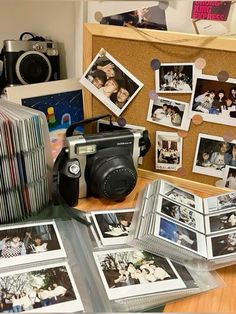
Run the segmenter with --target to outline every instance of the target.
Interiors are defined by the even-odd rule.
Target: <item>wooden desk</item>
[[[175,302],[169,303],[164,307],[164,312],[186,312],[217,313],[235,313],[236,309],[235,290],[236,292],[236,265],[235,265],[220,269],[216,272],[221,276],[225,283],[225,287],[216,289],[211,291],[185,298]],[[122,208],[130,208],[134,207],[137,200],[138,194],[141,189],[152,180],[160,179],[164,179],[183,188],[187,189],[202,197],[206,197],[221,194],[230,190],[228,190],[194,182],[179,178],[172,177],[143,170],[139,170],[139,175],[138,182],[133,192],[123,202],[117,203],[106,200],[93,198],[93,197],[81,199],[76,207],[81,210],[86,211]]]

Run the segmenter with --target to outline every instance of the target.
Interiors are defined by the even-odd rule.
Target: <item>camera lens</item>
[[[133,163],[133,159],[131,154],[128,150],[121,148],[117,149],[113,147],[113,149],[109,148],[99,151],[96,155],[92,155],[88,157],[86,168],[86,180],[88,188],[94,196],[101,197],[116,201],[121,201],[132,191],[136,184],[137,180],[137,172],[135,168]]]

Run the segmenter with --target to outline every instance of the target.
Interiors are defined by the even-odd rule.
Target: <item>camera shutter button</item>
[[[69,166],[68,171],[72,174],[76,175],[80,172],[80,168],[79,165],[75,164],[73,164]]]

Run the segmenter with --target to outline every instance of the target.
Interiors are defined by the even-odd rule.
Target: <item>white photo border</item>
[[[83,85],[94,95],[111,111],[117,116],[120,116],[123,111],[127,108],[130,103],[138,93],[144,85],[144,84],[139,80],[132,74],[114,58],[103,48],[100,49],[100,50],[92,61],[80,80],[80,83]],[[89,73],[90,72],[92,67],[99,57],[101,57],[104,55],[117,67],[137,85],[139,86],[136,90],[121,109],[106,96],[99,91],[86,77]]]

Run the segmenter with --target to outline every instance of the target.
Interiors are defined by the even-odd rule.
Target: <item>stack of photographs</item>
[[[18,224],[8,225],[0,228],[0,278],[1,312],[6,313],[16,312],[55,313],[61,312],[65,313],[80,312],[84,310],[80,295],[77,289],[73,275],[67,260],[67,255],[62,242],[56,223],[53,221],[47,222]]]
[[[128,243],[140,248],[144,248],[153,253],[158,253],[190,267],[201,269],[215,269],[235,263],[236,253],[236,192],[228,193],[204,199],[172,184],[163,180],[156,180],[145,187],[139,198],[130,233]]]
[[[218,287],[220,282],[213,272],[197,272],[156,253],[154,254],[144,249],[135,248],[128,245],[129,234],[135,214],[135,209],[112,209],[104,211],[97,210],[82,215],[90,222],[91,253],[87,255],[87,264],[92,265],[88,273],[93,274],[93,278],[100,289],[102,299],[107,300],[110,304],[112,311],[118,312],[129,311],[141,311],[154,308],[170,301]],[[92,264],[91,255],[93,256],[95,264]],[[88,248],[88,241],[86,245]]]
[[[47,124],[46,120],[42,113],[35,110],[16,105],[2,99],[0,102],[0,156],[1,160],[0,175],[0,198],[1,208],[0,223],[8,223],[21,220],[41,210],[48,204],[50,195],[49,190],[49,184],[51,176],[48,169],[52,169],[52,159],[49,150],[49,139],[48,134],[45,128]]]

